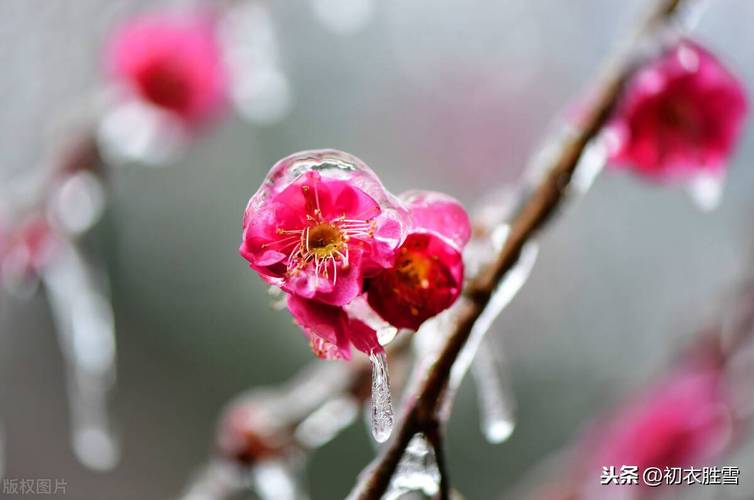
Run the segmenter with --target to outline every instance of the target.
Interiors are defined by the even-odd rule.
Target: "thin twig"
[[[609,118],[621,94],[623,87],[634,72],[635,66],[633,57],[611,61],[580,127],[560,145],[559,153],[553,157],[552,164],[511,222],[509,234],[499,255],[491,267],[470,282],[463,293],[469,306],[461,311],[454,329],[435,362],[431,367],[412,405],[408,408],[392,438],[374,464],[367,469],[349,498],[364,500],[377,500],[384,494],[411,438],[419,432],[427,433],[435,426],[437,410],[454,364],[470,335],[475,322],[484,311],[497,286],[517,262],[525,244],[532,239],[555,212],[566,197],[570,181],[588,145],[599,133]],[[677,14],[684,0],[664,0],[639,28],[637,38],[653,34]]]

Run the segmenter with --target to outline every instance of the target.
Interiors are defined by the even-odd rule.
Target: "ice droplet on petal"
[[[714,210],[718,207],[722,199],[724,183],[724,177],[717,175],[699,175],[690,181],[687,190],[694,204],[702,211],[707,212]]]
[[[377,442],[382,443],[389,438],[393,428],[394,418],[386,355],[383,351],[380,353],[373,353],[369,356],[372,367],[371,417],[371,431],[374,438]]]
[[[477,353],[471,368],[475,383],[480,407],[480,414],[482,431],[487,441],[493,444],[502,443],[509,438],[515,428],[515,401],[510,387],[508,370],[502,353],[492,345],[491,339],[486,338],[484,347]]]
[[[439,492],[440,474],[434,451],[423,434],[417,434],[410,441],[387,490],[382,499],[387,500],[397,500],[407,493],[416,491],[421,492],[428,497],[433,497]]]

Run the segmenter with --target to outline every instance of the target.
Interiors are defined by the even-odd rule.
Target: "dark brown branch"
[[[517,262],[525,244],[533,238],[566,198],[570,181],[586,148],[604,126],[619,98],[623,87],[633,73],[635,65],[632,57],[609,63],[605,75],[600,81],[580,128],[562,143],[549,168],[511,222],[510,231],[503,247],[495,262],[467,285],[463,295],[470,305],[459,314],[456,326],[420,388],[412,406],[408,408],[392,438],[376,461],[363,475],[350,498],[362,500],[377,500],[385,492],[410,440],[419,432],[429,433],[436,422],[436,413],[455,361],[469,338],[474,324],[485,309],[496,287]],[[637,38],[653,34],[667,23],[678,11],[684,0],[664,0],[639,28]]]
[[[445,450],[441,428],[438,421],[432,428],[427,430],[427,438],[434,451],[436,462],[438,469],[440,478],[439,485],[438,500],[450,500],[451,496],[449,474],[446,461]]]

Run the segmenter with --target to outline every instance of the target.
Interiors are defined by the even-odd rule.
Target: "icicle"
[[[445,418],[449,417],[450,406],[455,394],[471,364],[487,331],[500,313],[509,303],[527,280],[536,260],[538,249],[536,242],[529,242],[522,250],[517,263],[506,275],[496,289],[486,308],[474,324],[472,331],[466,344],[459,355],[457,361],[452,367],[444,405],[441,410],[441,415]]]
[[[416,434],[409,443],[386,492],[383,497],[384,500],[395,500],[410,492],[421,492],[428,497],[433,497],[439,492],[440,474],[434,451],[423,434]]]
[[[238,468],[226,463],[215,460],[211,462],[201,469],[192,479],[182,496],[180,500],[223,500],[232,496],[239,492],[242,488],[242,484],[240,472]]]
[[[687,190],[694,204],[701,210],[707,212],[716,209],[719,205],[722,199],[722,195],[724,184],[724,179],[720,176],[706,175],[702,175],[693,179],[688,186]]]
[[[502,354],[489,337],[484,340],[485,345],[477,354],[471,367],[476,386],[480,409],[480,414],[482,431],[488,442],[495,444],[503,443],[512,433],[515,426],[515,400],[511,391],[508,372],[505,360],[501,358]]]
[[[299,474],[294,470],[290,464],[282,460],[268,460],[252,466],[251,475],[252,488],[261,500],[304,500],[308,497],[303,490],[300,484]]]
[[[113,314],[106,293],[98,283],[91,268],[73,245],[62,241],[58,256],[45,267],[42,277],[55,321],[58,338],[66,366],[66,379],[71,416],[70,421],[74,450],[82,464],[95,469],[103,470],[113,468],[119,459],[119,445],[112,428],[107,406],[111,388],[115,381],[115,343]]]
[[[371,419],[371,428],[372,434],[375,440],[380,443],[384,442],[389,438],[392,431],[394,420],[392,401],[386,357],[385,353],[370,353],[370,360],[372,367]]]

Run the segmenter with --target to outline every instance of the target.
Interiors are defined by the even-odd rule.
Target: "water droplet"
[[[499,348],[491,345],[485,345],[477,354],[471,367],[477,391],[477,397],[479,401],[482,432],[489,443],[498,444],[504,442],[513,432],[515,425],[514,415],[515,401],[510,387],[508,370]],[[491,339],[485,338],[485,344],[492,344]]]
[[[370,360],[372,367],[371,421],[371,431],[375,440],[380,443],[384,442],[389,438],[392,431],[394,420],[392,401],[386,357],[385,353],[370,353]]]

